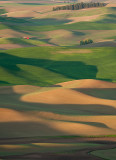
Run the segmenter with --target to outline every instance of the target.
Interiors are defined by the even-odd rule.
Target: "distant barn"
[[[29,37],[24,37],[24,39],[29,39]]]

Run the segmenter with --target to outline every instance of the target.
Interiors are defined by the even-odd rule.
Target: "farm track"
[[[84,159],[91,160],[101,160],[104,158],[97,157],[92,155],[91,152],[98,150],[105,150],[109,149],[116,148],[116,138],[106,137],[102,138],[102,137],[100,138],[47,138],[49,139],[42,138],[38,139],[34,138],[25,138],[7,139],[0,139],[0,144],[22,144],[37,143],[41,142],[42,143],[87,143],[94,143],[103,144],[103,146],[101,146],[91,149],[80,149],[72,151],[69,153],[61,153],[57,154],[53,153],[34,153],[22,155],[18,155],[12,156],[13,155],[7,156],[1,156],[0,158],[5,159],[13,159],[17,160],[22,159],[20,160],[26,159],[35,160],[33,159],[44,160],[79,160],[86,160]]]

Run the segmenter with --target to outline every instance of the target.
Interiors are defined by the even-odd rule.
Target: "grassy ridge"
[[[26,84],[45,86],[54,84],[65,81],[76,79],[101,79],[116,82],[116,72],[115,74],[116,66],[115,60],[116,58],[116,48],[98,48],[90,49],[90,53],[81,53],[80,54],[78,49],[72,50],[72,53],[66,53],[69,49],[68,47],[63,48],[59,47],[34,47],[30,48],[26,48],[3,51],[0,51],[0,55],[1,59],[0,64],[0,83],[1,85]],[[65,54],[61,53],[61,51],[64,52],[65,50]]]

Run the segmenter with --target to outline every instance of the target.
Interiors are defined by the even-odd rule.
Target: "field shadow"
[[[46,136],[46,134],[49,136],[53,136],[54,134],[58,135],[58,134],[62,135],[63,133],[64,135],[66,134],[62,132],[54,129],[54,128],[47,125],[48,124],[44,124],[37,122],[31,122],[31,119],[30,122],[0,122],[0,137],[4,137],[8,138],[8,137],[12,138],[23,137],[34,137],[39,135],[42,136]]]
[[[27,41],[26,42],[24,38],[8,38],[9,41],[14,44],[27,45],[30,45],[32,47],[33,46],[37,46],[31,43],[30,42],[29,40]],[[30,46],[28,46],[28,47],[29,47]]]
[[[19,67],[18,68],[18,64],[33,66],[39,67],[50,71],[54,73],[56,73],[65,76],[66,78],[75,79],[96,79],[96,75],[98,71],[96,66],[92,65],[88,65],[83,63],[84,62],[76,61],[58,61],[43,59],[24,58],[21,58],[17,56],[11,55],[4,53],[0,53],[1,60],[0,63],[0,67],[4,68],[7,72],[13,75],[18,78],[19,77],[20,79],[20,77],[26,80],[27,84],[35,84],[36,81],[39,86],[40,82],[44,85],[51,85],[54,83],[50,83],[46,84],[47,82],[42,81],[37,78],[38,75],[30,76],[30,78],[28,78],[25,76],[26,72],[27,71],[25,71]],[[20,82],[16,84],[20,84]],[[9,84],[9,81],[5,81],[8,82]],[[49,77],[49,74],[48,75]]]
[[[12,86],[8,86],[10,87],[1,87],[0,90],[0,108],[6,108],[21,111],[33,111],[52,112],[56,114],[67,115],[71,115],[86,116],[104,115],[116,115],[116,108],[113,108],[115,107],[109,105],[93,104],[51,104],[35,102],[30,102],[22,101],[21,98],[24,94],[35,93],[33,92],[38,92],[43,88],[36,88],[38,89],[33,88],[30,90],[28,90],[28,87],[30,86],[25,86],[24,89],[24,91],[27,87],[27,92],[20,93],[16,92],[15,91]],[[85,88],[84,92],[83,89],[79,89],[78,91],[80,91],[84,93],[85,94],[90,94],[92,93],[88,91]],[[54,87],[61,87],[59,86],[51,86]],[[101,90],[102,94],[104,93]],[[109,95],[111,93],[110,91]],[[91,95],[95,96],[93,94]],[[105,90],[104,91],[105,93]],[[107,91],[108,93],[108,90]]]
[[[60,25],[71,22],[72,21],[67,19],[63,19],[49,18],[45,18],[41,19],[31,19],[29,20],[31,24],[32,25],[36,26],[37,25],[38,26],[42,26],[47,25],[45,26],[50,25]]]
[[[8,85],[11,84],[5,81],[0,81],[0,85]]]
[[[5,17],[1,16],[0,18],[0,22],[3,24],[7,25],[8,27],[13,26],[11,27],[16,27],[12,25],[14,25],[18,26],[27,25],[27,29],[29,25],[30,26],[37,26],[52,25],[60,25],[71,22],[71,20],[65,19],[48,18],[38,19],[33,19],[33,17],[28,17],[24,18],[26,17],[22,18],[18,17],[17,18],[11,17]]]
[[[40,111],[51,112],[58,114],[65,115],[73,115],[77,116],[75,115],[82,116],[80,115],[85,116],[83,115],[88,116],[103,115],[116,115],[116,109],[114,107],[105,105],[101,105],[97,104],[99,105],[89,104],[85,105],[79,104],[75,105],[71,104],[49,104],[37,103],[33,105],[37,106],[39,107],[35,107],[35,111],[38,108]],[[26,105],[26,102],[25,103]],[[29,106],[29,103],[28,104]]]
[[[69,120],[63,122],[67,122],[78,123],[83,124],[96,127],[105,128],[111,128],[109,127],[105,124],[100,122],[95,122],[81,121],[67,121]],[[61,119],[60,121],[62,121]]]
[[[73,29],[72,33],[77,36],[82,36],[87,35],[83,32],[75,31]]]
[[[56,46],[60,46],[54,43],[50,42],[51,38],[47,38],[45,39],[41,39],[41,41],[46,43],[49,44]]]
[[[52,112],[56,114],[66,115],[85,116],[105,115],[116,115],[116,109],[113,107],[108,105],[92,104],[51,104],[35,102],[29,102],[21,101],[21,99],[20,99],[22,95],[17,93],[10,87],[9,89],[5,88],[5,90],[3,87],[0,91],[0,107],[2,108],[15,109],[21,111],[33,111]]]
[[[29,23],[28,21],[28,17],[26,21],[26,18],[19,18],[9,17],[5,17],[1,16],[0,18],[0,22],[4,24],[8,24],[6,25],[13,24],[11,25],[15,24],[20,25],[18,24],[23,24],[26,23],[24,24]]]
[[[80,92],[81,92],[85,94],[99,98],[105,99],[116,100],[116,88],[75,88],[77,89],[72,89]]]
[[[101,20],[97,21],[99,23],[116,23],[116,14],[108,14],[105,16],[106,17]]]
[[[27,111],[38,112],[45,112],[58,114],[62,115],[77,116],[93,116],[112,115],[116,115],[116,109],[113,107],[108,105],[104,105],[96,104],[98,105],[92,104],[84,104],[86,105],[78,104],[53,104],[37,103],[27,102],[21,101],[21,96],[24,94],[17,93],[14,91],[12,87],[6,88],[8,87],[3,87],[0,91],[0,108],[4,108],[13,110],[14,111],[19,111],[19,113]],[[26,137],[32,137],[40,135],[42,136],[46,136],[61,135],[66,135],[66,132],[63,132],[56,129],[47,124],[40,121],[41,122],[33,122],[31,118],[30,119],[30,120],[23,122],[0,122],[0,137]],[[94,122],[93,118],[93,122],[79,121],[57,120],[57,118],[56,121],[62,121],[76,123],[103,128],[111,128],[109,127],[103,123],[98,122]],[[41,116],[36,114],[36,118],[42,118]],[[53,120],[55,120],[55,119],[51,117],[51,119],[49,117],[48,119]],[[43,118],[47,121],[47,117]]]
[[[32,31],[36,31],[37,33],[38,29],[40,32],[40,28],[39,30],[38,27],[42,27],[43,25],[43,28],[47,28],[44,30],[54,30],[55,25],[56,26],[65,24],[70,22],[73,20],[63,19],[48,18],[38,19],[33,19],[33,16],[26,17],[22,18],[16,17],[18,18],[10,17],[2,17],[1,15],[0,20],[1,24],[5,25],[6,27],[7,28],[8,28],[15,31],[26,34],[31,35],[33,35],[29,32]],[[49,28],[51,29],[48,29]]]

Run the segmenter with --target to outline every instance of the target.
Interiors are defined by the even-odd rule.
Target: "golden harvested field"
[[[94,135],[116,135],[116,128],[115,124],[116,116],[115,117],[116,111],[116,84],[114,83],[97,80],[77,80],[58,84],[59,87],[52,87],[46,88],[48,87],[23,86],[5,87],[0,87],[0,93],[2,96],[2,101],[0,104],[1,109],[0,110],[0,128],[2,128],[2,132],[0,134],[0,138],[13,137],[26,137],[41,136],[76,135],[83,135],[87,136]],[[8,132],[10,128],[10,133]]]

